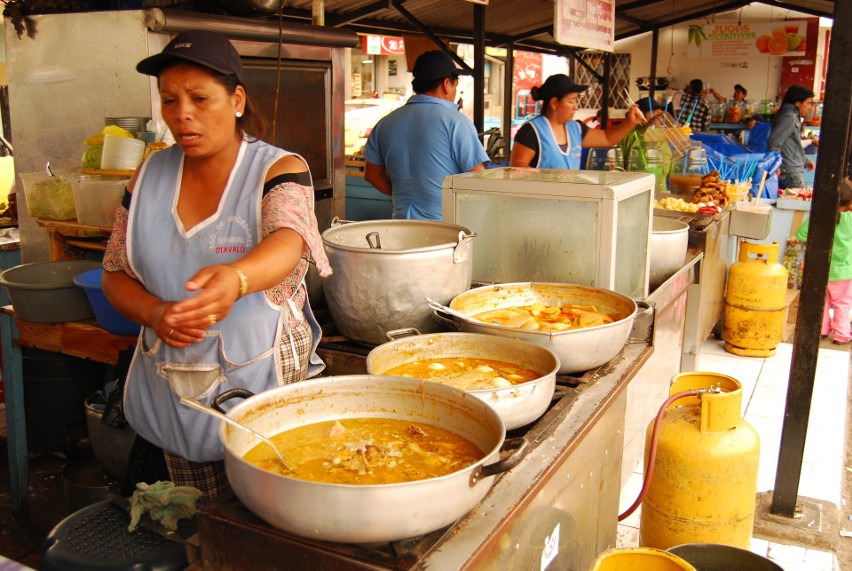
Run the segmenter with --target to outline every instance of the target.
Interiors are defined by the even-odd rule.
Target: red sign
[[[362,53],[372,55],[405,55],[405,48],[403,38],[399,37],[367,35],[362,37]]]

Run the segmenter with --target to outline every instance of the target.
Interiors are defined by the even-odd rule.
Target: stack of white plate
[[[105,117],[105,125],[114,125],[122,128],[135,134],[137,133],[144,132],[146,129],[147,121],[151,119],[148,117]]]
[[[109,170],[134,170],[141,163],[146,145],[144,141],[138,139],[111,135],[105,135],[102,153],[101,168]]]

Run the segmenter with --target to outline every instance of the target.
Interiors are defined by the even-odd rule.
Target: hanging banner
[[[400,37],[367,35],[362,37],[362,53],[370,55],[404,55],[405,51],[404,40]]]
[[[776,21],[774,22],[752,22],[743,24],[729,23],[719,23],[703,25],[690,25],[688,29],[688,45],[687,54],[689,58],[736,57],[752,57],[764,55],[779,56],[792,56],[804,54],[807,43],[807,21]]]
[[[564,45],[593,49],[610,52],[614,52],[614,15],[615,5],[614,0],[557,0],[555,4],[554,37],[557,42]]]

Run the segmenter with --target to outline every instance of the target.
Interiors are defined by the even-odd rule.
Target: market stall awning
[[[436,35],[456,41],[473,43],[474,23],[474,3],[466,0],[324,0],[325,26],[348,26],[358,32],[377,34],[398,34],[422,32],[424,28]],[[486,45],[499,46],[514,41],[515,48],[539,51],[560,52],[564,47],[554,41],[553,30],[555,5],[553,0],[491,0],[485,8],[484,22]],[[614,33],[617,40],[697,18],[737,9],[752,3],[746,0],[616,0]],[[832,17],[836,0],[769,0],[758,3],[816,16]],[[315,0],[290,0],[283,12],[286,18],[310,22]]]

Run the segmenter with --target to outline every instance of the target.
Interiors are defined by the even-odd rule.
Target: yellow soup
[[[462,390],[470,390],[503,388],[533,380],[542,376],[538,372],[502,361],[478,358],[436,358],[418,360],[387,370],[382,374],[416,378],[449,385]]]
[[[282,432],[271,438],[293,469],[289,471],[285,469],[267,444],[260,443],[245,454],[244,460],[263,469],[296,478],[325,483],[362,485],[406,482],[442,476],[466,468],[483,458],[484,454],[475,444],[453,432],[424,423],[388,418],[355,418],[336,421],[326,421],[299,427]]]

